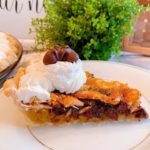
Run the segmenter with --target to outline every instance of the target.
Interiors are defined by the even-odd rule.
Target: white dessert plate
[[[1,93],[0,96],[0,150],[25,150],[29,149],[34,150],[44,150],[48,149],[53,150],[113,150],[150,150],[150,119],[144,120],[140,122],[132,122],[128,121],[116,122],[108,122],[97,124],[88,124],[66,125],[57,127],[49,126],[36,127],[32,128],[26,125],[22,115],[13,103],[11,99],[6,97]],[[129,86],[134,87],[138,89],[142,92],[142,105],[150,115],[150,72],[140,68],[132,66],[119,63],[106,62],[96,61],[84,61],[83,63],[84,69],[93,73],[97,76],[105,79],[112,80],[117,80],[129,84]]]

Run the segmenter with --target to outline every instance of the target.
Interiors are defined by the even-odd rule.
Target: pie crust
[[[24,103],[23,101],[19,102],[16,101],[15,88],[19,88],[19,81],[21,76],[25,74],[25,68],[20,68],[17,73],[15,77],[6,81],[3,87],[4,94],[8,96],[12,96],[15,100],[15,102],[24,113],[33,125],[50,124],[57,125],[67,123],[75,123],[98,122],[110,120],[117,121],[126,119],[133,120],[138,120],[145,119],[149,116],[141,105],[140,107],[140,101],[141,93],[136,89],[130,88],[127,84],[121,83],[117,81],[113,81],[109,82],[102,79],[94,77],[94,75],[88,72],[86,72],[87,81],[78,91],[72,94],[67,94],[56,91],[51,92],[51,99],[42,103],[36,96],[32,98],[28,103]]]

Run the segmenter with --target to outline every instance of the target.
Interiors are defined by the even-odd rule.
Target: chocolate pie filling
[[[114,106],[114,105],[107,104],[99,101],[100,100],[82,100],[80,101],[84,102],[84,106],[80,107],[69,107],[67,108],[65,107],[61,104],[49,105],[48,103],[44,103],[41,105],[48,106],[46,105],[51,106],[49,109],[44,109],[46,108],[40,109],[35,111],[35,109],[29,109],[27,112],[28,115],[33,122],[40,123],[42,122],[43,123],[49,122],[53,124],[60,124],[70,122],[97,122],[107,119],[113,120],[116,121],[121,119],[119,118],[133,118],[137,120],[145,119],[149,116],[148,115],[145,110],[141,107],[140,106],[135,110],[131,112],[131,110],[128,105],[124,102],[120,102],[120,103]]]

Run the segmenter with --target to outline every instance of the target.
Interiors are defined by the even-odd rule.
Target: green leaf
[[[44,18],[38,18],[32,19],[31,27],[29,30],[30,33],[35,33],[36,39],[36,43],[35,50],[46,50],[50,47],[56,44],[64,45],[65,44],[70,45],[73,49],[77,51],[81,58],[82,59],[99,59],[106,60],[110,58],[112,54],[115,54],[118,59],[120,55],[121,42],[124,35],[133,33],[133,27],[134,21],[139,13],[144,10],[144,7],[137,4],[136,0],[44,0],[45,14]]]

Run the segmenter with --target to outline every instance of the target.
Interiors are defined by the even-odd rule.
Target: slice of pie
[[[32,123],[37,124],[43,124],[47,123],[57,125],[67,123],[76,123],[95,122],[99,122],[103,121],[110,120],[116,121],[129,119],[130,120],[138,120],[145,119],[149,116],[142,106],[140,104],[141,93],[136,89],[131,88],[126,84],[115,81],[108,82],[100,78],[96,78],[93,74],[83,71],[81,62],[77,54],[67,46],[56,46],[50,49],[41,60],[30,64],[27,68],[20,68],[17,73],[15,77],[6,81],[3,88],[4,93],[9,96],[13,96],[15,99],[15,101],[21,109],[28,117]]]

